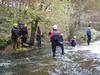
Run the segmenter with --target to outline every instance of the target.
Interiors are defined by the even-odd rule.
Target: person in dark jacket
[[[74,36],[70,41],[70,45],[73,47],[77,46],[76,45],[76,36]]]
[[[21,38],[21,42],[22,46],[26,43],[28,35],[28,33],[27,26],[22,23],[20,23],[19,26],[20,34]]]
[[[26,23],[23,29],[23,35],[22,33],[23,37],[23,43],[26,43],[28,36],[28,31]]]
[[[19,30],[16,23],[15,25],[14,23],[14,25],[11,31],[12,35],[11,36],[13,44],[13,49],[16,49],[16,44],[18,48],[17,38],[18,39],[19,34]]]

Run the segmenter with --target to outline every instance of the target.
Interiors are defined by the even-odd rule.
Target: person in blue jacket
[[[11,31],[11,37],[13,44],[13,49],[16,49],[16,45],[18,48],[18,44],[17,40],[19,36],[19,30],[16,23],[15,23]]]
[[[87,36],[87,44],[90,45],[91,39],[91,27],[89,25],[88,28],[86,32]]]

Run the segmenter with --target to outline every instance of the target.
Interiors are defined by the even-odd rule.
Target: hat
[[[24,23],[23,22],[19,22],[19,25],[24,25]]]
[[[91,29],[91,27],[88,27],[88,29]]]
[[[14,23],[13,26],[16,27],[19,25],[16,23]]]
[[[74,39],[76,39],[76,36],[74,36]]]
[[[65,34],[61,33],[61,37],[62,36]]]
[[[25,24],[25,27],[27,27],[27,24]]]
[[[56,24],[55,26],[54,24],[53,29],[58,29]]]

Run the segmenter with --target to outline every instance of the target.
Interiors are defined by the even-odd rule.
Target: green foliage
[[[77,25],[73,23],[74,19],[78,20],[78,18],[74,17],[73,18],[74,14],[76,17],[79,13],[74,13],[74,9],[75,10],[78,12],[80,11],[76,10],[76,9],[80,9],[81,12],[85,11],[86,9],[84,8],[88,6],[89,1],[75,0],[44,0],[40,1],[35,1],[34,3],[32,0],[30,5],[29,5],[21,3],[18,6],[14,7],[13,6],[11,7],[4,5],[0,7],[0,32],[1,33],[5,34],[5,37],[9,37],[7,36],[10,35],[11,29],[14,23],[16,23],[20,21],[21,21],[27,24],[29,28],[30,26],[31,28],[31,22],[33,22],[33,30],[35,35],[36,26],[37,27],[36,25],[41,25],[39,26],[43,27],[44,33],[47,37],[49,31],[50,31],[53,24],[57,24],[59,29],[62,31],[60,32],[67,32],[69,33],[65,36],[71,38],[75,35],[75,34],[78,29],[79,32],[80,28],[78,28],[78,23]],[[100,6],[100,3],[98,2],[97,1],[96,5],[99,9]],[[86,17],[86,20],[90,19]],[[35,24],[38,20],[38,22],[35,26]],[[75,25],[71,26],[71,23]],[[80,5],[80,6],[77,5],[81,4]],[[82,14],[84,15],[85,14],[81,13]],[[9,43],[11,42],[10,40]],[[86,1],[86,5],[85,3]],[[76,25],[76,27],[74,26]],[[0,35],[1,36],[2,36],[1,34]],[[90,4],[91,6],[91,3]],[[82,26],[83,28],[83,25]],[[98,29],[99,31],[99,28]]]
[[[0,48],[2,48],[6,46],[7,44],[6,40],[0,39]]]
[[[7,45],[11,45],[12,44],[12,40],[10,39],[8,40],[7,41]]]

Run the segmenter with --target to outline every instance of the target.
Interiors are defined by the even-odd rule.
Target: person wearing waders
[[[55,58],[56,52],[56,46],[60,46],[62,50],[62,56],[64,53],[63,40],[63,39],[59,31],[58,30],[57,25],[55,25],[54,24],[53,29],[49,34],[50,34],[50,39],[52,47],[53,58],[54,56]]]
[[[37,44],[38,48],[41,48],[41,42],[42,32],[39,26],[37,27],[36,36]]]
[[[89,24],[87,31],[86,30],[87,38],[87,44],[90,45],[91,39],[91,28]]]
[[[17,41],[19,34],[19,30],[16,23],[15,23],[11,31],[11,37],[13,44],[13,49],[16,49],[16,45],[18,48],[18,42]]]
[[[73,47],[77,46],[76,45],[76,36],[74,36],[70,41],[70,45]]]

